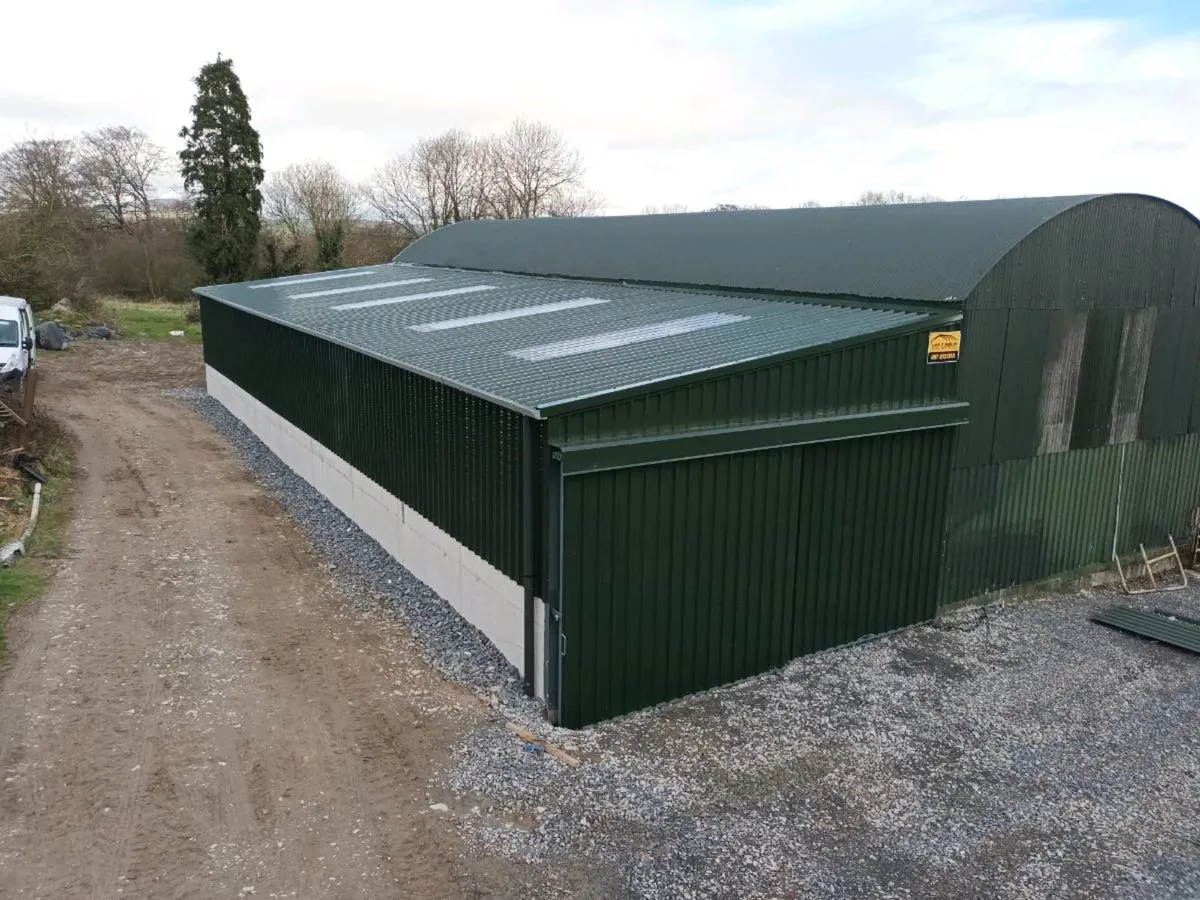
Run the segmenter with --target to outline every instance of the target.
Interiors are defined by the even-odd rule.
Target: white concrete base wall
[[[469,622],[477,627],[519,671],[523,669],[524,599],[522,587],[328,449],[281,417],[220,373],[206,365],[207,391],[262,440],[283,462],[315,488],[423,583],[430,587]],[[535,688],[538,696],[544,696],[543,673],[544,610],[539,600],[535,617]]]

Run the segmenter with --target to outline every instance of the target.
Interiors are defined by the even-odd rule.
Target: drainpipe
[[[538,422],[525,416],[522,420],[521,461],[521,532],[522,580],[524,595],[523,680],[526,694],[533,697],[535,689],[535,573],[536,507],[538,435]]]

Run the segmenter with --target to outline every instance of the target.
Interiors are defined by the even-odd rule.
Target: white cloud
[[[107,123],[137,124],[174,150],[192,98],[191,77],[218,51],[234,59],[263,138],[269,168],[307,157],[327,157],[356,179],[417,136],[454,126],[497,130],[519,114],[544,120],[562,129],[585,152],[592,184],[618,213],[680,201],[697,208],[722,201],[794,204],[809,198],[836,203],[870,187],[979,197],[1120,190],[1155,192],[1200,211],[1200,185],[1192,174],[1200,146],[1200,33],[1158,36],[1133,18],[1056,19],[1034,0],[852,0],[846,2],[691,0],[594,4],[576,0],[530,0],[519,5],[470,0],[437,4],[344,2],[335,6],[294,5],[279,13],[245,0],[211,0],[198,19],[173,27],[160,4],[134,0],[98,4],[67,0],[54,8],[54,17],[69,25],[47,39],[45,8],[6,9],[6,33],[40,36],[6,43],[0,69],[0,142],[32,132],[66,134]]]

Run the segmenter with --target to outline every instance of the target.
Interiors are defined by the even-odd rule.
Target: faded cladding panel
[[[1087,330],[1081,362],[1080,379],[1070,446],[1071,450],[1104,446],[1108,441],[1112,425],[1113,402],[1119,372],[1120,350],[1125,318],[1124,312],[1118,309],[1093,309],[1089,314]]]
[[[1081,364],[1086,335],[1087,313],[1069,310],[1054,310],[1048,337],[1047,356],[1042,373],[1038,413],[1039,444],[1038,455],[1069,450],[1079,384]]]
[[[833,443],[784,448],[568,477],[564,481],[563,724],[576,727],[766,670],[794,657],[933,617],[935,612],[951,431],[938,429]],[[870,564],[861,563],[863,540],[870,539]]]
[[[663,435],[692,429],[775,422],[802,416],[832,415],[926,405],[955,399],[956,365],[927,365],[927,330],[921,331],[730,375],[719,376],[680,387],[661,390],[551,419],[549,441],[561,445],[649,435]]]
[[[1109,443],[1127,443],[1137,438],[1157,309],[1150,307],[1128,312],[1124,318],[1118,362],[1118,367],[1110,417]]]
[[[205,362],[513,579],[520,579],[520,477],[521,415],[345,348],[208,299],[201,299]]]

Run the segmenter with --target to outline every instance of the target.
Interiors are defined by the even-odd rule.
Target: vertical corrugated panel
[[[575,727],[770,669],[794,657],[931,617],[936,610],[941,538],[952,435],[948,429],[778,449],[567,477],[564,482],[563,629],[566,639],[562,715],[564,724]]]
[[[1116,392],[1121,340],[1125,315],[1119,309],[1095,309],[1090,312],[1080,369],[1079,384],[1070,445],[1071,449],[1099,447],[1107,443],[1111,430],[1114,396]]]
[[[1122,498],[1119,549],[1123,552],[1134,551],[1140,542],[1151,548],[1166,545],[1168,533],[1181,543],[1187,534],[1192,510],[1200,504],[1200,435],[1189,434],[1170,439],[1129,445]]]
[[[969,422],[956,433],[955,467],[966,467],[984,464],[991,461],[1001,377],[1004,362],[1010,310],[985,308],[969,310],[964,313],[962,354],[957,364],[959,397],[970,404]]]
[[[549,440],[556,445],[593,442],[642,435],[665,434],[694,429],[769,422],[809,415],[829,415],[922,405],[956,398],[956,365],[927,365],[927,330],[681,386],[555,418]]]
[[[1034,310],[1016,309],[1010,311],[997,406],[992,459],[998,461],[1031,457],[1036,454],[1040,441],[1039,401],[1053,315],[1050,310]]]
[[[205,362],[512,578],[521,578],[520,535],[521,415],[323,340],[209,300],[202,300]]]
[[[1087,449],[954,471],[951,479],[946,528],[946,571],[941,594],[945,604],[1110,561],[1115,542],[1118,553],[1134,552],[1141,541],[1151,548],[1165,545],[1168,533],[1180,538],[1186,535],[1192,509],[1200,504],[1200,435],[1185,435],[1176,438]]]
[[[1197,374],[1200,369],[1200,311],[1192,309],[1175,309],[1161,308],[1158,313],[1148,359],[1145,387],[1143,395],[1139,436],[1144,439],[1171,437],[1188,432],[1191,404]]]

